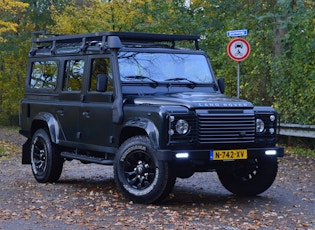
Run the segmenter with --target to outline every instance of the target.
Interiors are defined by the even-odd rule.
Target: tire
[[[32,138],[31,145],[31,166],[33,174],[36,180],[41,183],[52,182],[56,182],[60,177],[62,171],[63,165],[63,160],[60,156],[56,150],[56,146],[52,143],[49,135],[47,131],[43,129],[38,129],[34,134]]]
[[[138,203],[146,204],[157,203],[164,199],[170,192],[174,186],[176,179],[168,162],[162,161],[158,161],[156,157],[155,152],[150,143],[150,140],[145,136],[136,136],[128,139],[122,144],[117,153],[114,165],[114,174],[115,182],[120,192],[128,199]]]
[[[237,195],[246,196],[253,196],[261,193],[267,190],[273,183],[276,177],[278,169],[278,162],[276,157],[266,157],[264,158],[260,158],[250,159],[243,163],[240,163],[236,166],[230,169],[222,169],[217,171],[218,176],[220,181],[225,188],[231,192]]]

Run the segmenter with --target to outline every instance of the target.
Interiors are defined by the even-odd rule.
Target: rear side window
[[[32,63],[32,70],[30,82],[30,86],[31,88],[40,89],[55,89],[57,84],[58,66],[56,61],[37,61]]]

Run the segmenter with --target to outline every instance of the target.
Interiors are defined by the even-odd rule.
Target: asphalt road
[[[186,179],[178,179],[170,196],[161,205],[141,205],[126,201],[118,192],[114,184],[112,167],[92,164],[84,165],[77,161],[65,162],[64,169],[60,179],[57,183],[47,184],[38,184],[32,176],[30,165],[22,165],[20,147],[23,140],[15,131],[0,129],[0,148],[6,148],[5,156],[0,156],[0,229],[98,229],[228,229],[232,230],[247,229],[315,229],[315,159],[306,158],[291,154],[279,160],[279,170],[277,179],[269,190],[259,196],[253,197],[238,197],[231,194],[222,187],[215,173],[196,173],[193,177]]]

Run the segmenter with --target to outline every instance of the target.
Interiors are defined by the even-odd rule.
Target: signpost
[[[247,29],[243,29],[245,30],[238,30],[228,31],[227,34],[228,37],[236,37],[247,36],[248,32]]]
[[[249,56],[250,52],[250,46],[246,39],[237,37],[239,38],[235,38],[230,41],[227,47],[227,51],[230,58],[236,61],[237,61],[238,65],[237,82],[238,86],[237,91],[237,98],[241,97],[240,96],[240,62],[244,60]],[[246,36],[247,34],[247,30],[237,30],[233,31],[228,31],[227,34],[229,37],[238,36]]]

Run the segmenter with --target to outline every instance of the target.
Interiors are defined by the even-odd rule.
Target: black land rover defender
[[[127,199],[140,203],[157,203],[167,196],[174,186],[176,177],[187,178],[198,172],[215,171],[224,187],[231,192],[240,195],[255,195],[263,192],[271,186],[276,177],[278,165],[277,157],[283,157],[284,149],[276,146],[278,131],[279,117],[273,108],[267,107],[253,106],[250,102],[225,96],[223,79],[215,80],[208,56],[198,48],[199,36],[117,32],[102,32],[98,33],[71,35],[48,35],[34,36],[30,52],[26,78],[25,97],[21,102],[20,133],[28,138],[23,147],[22,164],[31,164],[32,171],[36,180],[41,183],[57,181],[61,174],[64,161],[76,159],[84,163],[94,163],[114,166],[114,178],[119,190]],[[194,47],[184,49],[178,47]]]

